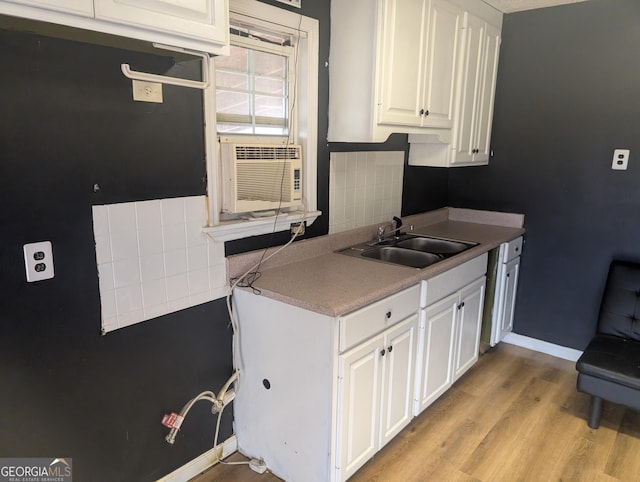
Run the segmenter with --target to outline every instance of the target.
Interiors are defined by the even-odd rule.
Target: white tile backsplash
[[[366,152],[330,153],[329,234],[377,223],[389,223],[393,216],[399,216],[401,211],[404,164],[404,152],[376,151]]]
[[[136,323],[213,300],[225,296],[228,286],[223,243],[212,241],[201,229],[206,223],[206,198],[202,196],[189,197],[96,206],[92,207],[102,313],[102,329],[104,333]]]

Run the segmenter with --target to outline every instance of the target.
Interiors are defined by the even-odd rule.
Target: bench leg
[[[590,416],[588,422],[588,426],[593,429],[597,429],[599,426],[601,416],[603,401],[601,397],[592,396],[591,407],[591,411]]]

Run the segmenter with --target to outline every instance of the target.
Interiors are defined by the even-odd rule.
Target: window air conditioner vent
[[[240,213],[298,206],[302,205],[302,151],[300,145],[289,145],[273,143],[255,143],[249,144],[220,141],[223,180],[222,193],[222,211],[228,213]]]

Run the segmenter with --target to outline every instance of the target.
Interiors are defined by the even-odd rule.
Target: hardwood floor
[[[444,395],[417,417],[393,440],[351,478],[349,482],[478,481],[486,482],[537,481],[640,481],[640,414],[620,406],[605,402],[600,429],[594,431],[587,426],[586,420],[589,409],[589,397],[576,391],[576,372],[574,363],[503,343],[481,357],[478,363]],[[270,482],[281,480],[270,474],[258,475],[246,466],[224,466],[218,465],[196,478],[192,482],[235,481],[249,482],[254,481]]]

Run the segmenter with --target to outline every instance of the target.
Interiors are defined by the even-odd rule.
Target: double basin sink
[[[463,241],[443,239],[413,234],[403,234],[375,242],[363,243],[338,251],[341,254],[410,267],[421,269],[469,249],[478,244]]]

